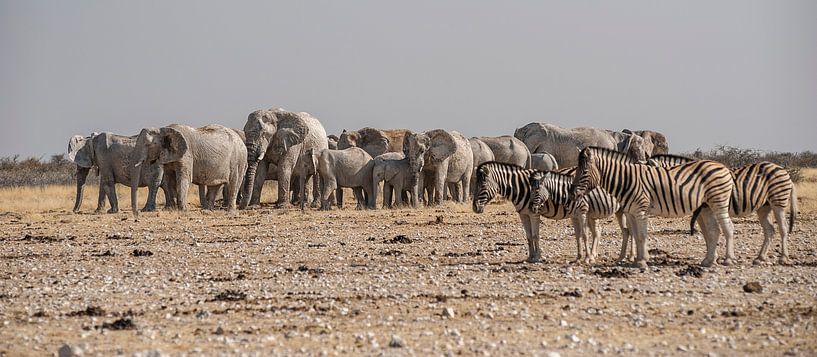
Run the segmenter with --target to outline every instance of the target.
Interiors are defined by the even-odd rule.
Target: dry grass
[[[70,211],[74,204],[75,186],[69,185],[32,186],[0,188],[0,212],[28,213]],[[803,180],[796,184],[800,212],[807,213],[817,212],[817,169],[813,168],[802,168]],[[97,186],[87,184],[82,207],[82,212],[90,213],[96,209],[98,190]],[[117,184],[117,193],[120,210],[129,210],[131,205],[129,188]],[[277,186],[275,182],[268,182],[262,192],[262,202],[273,202],[277,194]],[[188,203],[194,208],[199,207],[198,190],[194,186],[189,192]],[[352,204],[355,198],[350,189],[344,189],[345,204]],[[147,189],[142,187],[139,191],[139,207],[143,206],[147,197]],[[157,199],[157,205],[161,206],[164,202],[164,197],[160,190]],[[470,205],[455,205],[457,210],[470,210]],[[106,208],[110,207],[106,200]],[[378,198],[382,199],[381,193]]]
[[[817,211],[817,168],[804,168],[800,170],[803,177],[802,181],[796,184],[796,187],[800,212],[813,212]]]

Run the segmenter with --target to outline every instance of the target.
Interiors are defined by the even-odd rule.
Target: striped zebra
[[[584,252],[584,263],[594,264],[600,235],[596,226],[596,221],[615,214],[622,234],[622,244],[626,245],[629,240],[629,231],[626,226],[623,215],[619,210],[618,202],[608,193],[600,188],[593,189],[581,200],[572,200],[569,193],[574,179],[576,167],[572,167],[549,172],[536,172],[531,177],[531,184],[533,188],[533,212],[550,219],[559,220],[569,217],[574,228],[577,247],[577,262],[582,260],[582,256]],[[625,251],[623,248],[619,260],[625,260]],[[588,241],[587,232],[588,228],[593,241]]]
[[[626,215],[627,224],[636,241],[636,265],[645,269],[649,258],[646,244],[649,214],[664,217],[683,217],[706,205],[701,211],[700,221],[706,243],[706,256],[701,263],[702,266],[712,266],[716,261],[719,234],[722,230],[726,238],[726,256],[722,264],[729,265],[734,262],[733,225],[729,215],[729,204],[732,191],[735,185],[731,171],[722,164],[712,161],[697,161],[670,168],[656,167],[634,162],[627,156],[618,152],[596,147],[588,147],[580,151],[578,169],[574,179],[573,194],[577,197],[583,197],[590,189],[601,187],[617,199]]]
[[[476,190],[473,200],[472,210],[477,213],[482,213],[486,205],[497,195],[505,197],[513,204],[519,216],[526,234],[528,245],[528,262],[538,262],[541,258],[541,251],[539,245],[539,228],[542,214],[548,218],[561,219],[572,216],[577,212],[588,213],[587,205],[575,205],[571,208],[557,207],[541,201],[542,194],[534,193],[539,190],[538,183],[549,182],[553,179],[544,180],[544,175],[539,171],[531,169],[524,169],[518,166],[496,162],[487,162],[480,165],[476,171]],[[574,220],[574,230],[577,234],[577,242],[584,229],[583,220]],[[582,249],[581,244],[577,243],[579,258],[581,260]],[[616,211],[616,207],[612,209],[606,208],[607,216]],[[557,194],[561,197],[566,195],[565,190]],[[572,178],[568,177],[567,184],[568,188]],[[532,180],[536,176],[539,180]],[[595,217],[592,212],[590,217]],[[540,200],[535,200],[536,196]],[[623,235],[627,232],[623,230]],[[588,248],[585,244],[586,252]],[[623,222],[619,223],[623,226]]]
[[[756,211],[764,234],[764,240],[758,255],[754,260],[755,264],[766,261],[768,249],[775,232],[771,220],[770,213],[774,213],[781,236],[781,248],[779,260],[781,264],[788,264],[788,235],[793,229],[795,218],[797,214],[797,202],[795,186],[788,172],[782,167],[770,162],[764,161],[731,169],[735,177],[735,189],[732,194],[729,212],[731,217],[745,217]],[[670,167],[694,161],[696,159],[673,155],[655,155],[648,160],[651,165],[665,167]],[[690,223],[691,234],[695,232],[695,224],[698,212],[695,212]],[[784,224],[786,207],[790,210],[788,227]]]

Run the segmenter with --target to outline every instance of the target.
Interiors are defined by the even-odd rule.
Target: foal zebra
[[[623,214],[619,212],[619,205],[615,198],[601,188],[592,189],[582,200],[574,200],[570,198],[570,192],[576,168],[570,167],[551,172],[537,172],[532,175],[533,199],[533,212],[550,219],[559,220],[570,217],[575,233],[577,248],[577,262],[582,260],[582,256],[584,252],[584,263],[594,264],[600,235],[596,227],[596,220],[608,217],[615,214],[622,233],[622,245],[626,247],[629,237],[629,231],[625,224]],[[625,260],[626,249],[622,249],[619,260]],[[588,228],[592,237],[592,242],[588,241],[587,232]]]
[[[795,187],[788,172],[782,167],[773,163],[764,161],[732,169],[735,176],[735,189],[732,194],[729,212],[731,217],[745,217],[756,211],[764,233],[764,240],[759,254],[754,260],[755,264],[765,261],[768,249],[775,232],[769,213],[774,212],[781,238],[781,248],[779,260],[782,265],[788,262],[788,233],[792,231],[797,213],[797,201]],[[650,158],[649,163],[654,166],[669,167],[694,161],[696,159],[672,155],[657,155]],[[785,225],[785,211],[788,206],[790,210],[788,230]],[[698,212],[693,214],[690,224],[691,232],[695,231],[694,227]]]
[[[606,217],[616,212],[618,208],[612,200],[599,197],[605,193],[595,191],[588,195],[592,204],[587,204],[586,199],[577,204],[566,198],[572,180],[571,176],[522,168],[515,165],[493,162],[480,164],[476,171],[476,191],[473,201],[473,212],[482,213],[485,207],[497,194],[505,197],[513,203],[525,230],[529,253],[527,262],[535,262],[541,260],[541,251],[539,245],[539,229],[541,216],[554,219],[572,218],[577,241],[578,261],[582,256],[581,236],[585,241],[585,258],[590,263],[595,256],[595,239],[597,235],[595,228],[595,219]],[[594,236],[593,248],[588,247],[585,230],[586,218],[590,218],[592,232]],[[618,220],[625,240],[628,234],[621,219]],[[609,207],[603,204],[614,205]]]
[[[589,190],[600,186],[617,199],[627,217],[627,223],[636,240],[636,265],[643,268],[647,267],[648,253],[646,245],[648,221],[648,215],[655,215],[663,217],[680,217],[688,215],[704,205],[700,220],[707,248],[706,256],[701,263],[702,266],[710,266],[716,262],[717,247],[720,231],[724,232],[726,239],[726,256],[722,264],[728,265],[734,262],[733,225],[729,215],[729,205],[731,193],[735,185],[731,171],[722,164],[712,161],[697,161],[670,168],[656,167],[633,162],[630,158],[618,152],[596,147],[588,147],[580,151],[578,168],[574,181],[573,194],[577,197],[584,197]]]

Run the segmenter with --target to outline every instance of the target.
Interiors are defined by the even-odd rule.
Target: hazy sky
[[[569,126],[593,126],[614,129],[653,129],[666,133],[674,152],[725,144],[772,150],[817,150],[817,1],[688,1],[286,1],[68,1],[0,0],[0,155],[42,156],[65,151],[70,136],[99,130],[131,135],[146,127],[178,123],[200,126],[213,122],[240,129],[252,110],[274,106],[311,113],[320,119],[329,133],[366,126],[423,130],[441,127],[459,131],[467,136],[512,134],[514,129],[533,121]]]

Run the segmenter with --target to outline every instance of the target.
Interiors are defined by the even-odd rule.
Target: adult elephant
[[[168,184],[177,202],[177,207],[181,210],[187,210],[187,194],[190,184],[203,185],[208,187],[207,202],[212,202],[219,186],[223,185],[229,201],[226,205],[232,212],[236,207],[236,199],[247,167],[246,156],[246,149],[239,135],[231,129],[218,125],[209,125],[198,129],[176,123],[159,129],[146,128],[141,131],[136,140],[136,146],[132,154],[132,184],[131,195],[133,212],[137,215],[136,208],[137,193],[136,186],[137,175],[141,165],[157,162],[163,166]]]
[[[76,197],[73,212],[79,212],[82,203],[84,188],[90,170],[96,166],[99,177],[99,194],[96,212],[101,213],[104,209],[106,196],[110,204],[109,214],[118,212],[118,201],[115,187],[116,183],[130,186],[134,183],[130,176],[135,174],[129,169],[129,159],[136,145],[136,136],[124,136],[106,132],[85,137],[78,135],[74,136],[69,140],[68,153],[68,158],[77,165],[77,178]],[[136,175],[137,182],[135,187],[148,187],[148,199],[142,211],[156,211],[156,194],[162,182],[163,172],[162,166],[157,163],[151,163],[143,166]],[[166,204],[171,201],[167,199],[168,193],[165,189]]]
[[[645,161],[647,157],[647,148],[645,148],[644,139],[637,135],[611,131],[591,127],[565,128],[550,124],[532,122],[515,130],[514,137],[522,141],[529,149],[531,153],[549,153],[555,157],[559,167],[566,167],[577,166],[579,150],[589,146],[594,146],[627,153],[631,158],[640,161]]]
[[[278,186],[278,198],[275,203],[276,207],[284,207],[291,204],[288,190],[294,173],[298,175],[300,186],[305,189],[305,182],[312,174],[303,171],[304,164],[298,165],[300,161],[305,159],[304,150],[311,149],[316,152],[328,148],[327,136],[323,125],[307,112],[293,112],[280,108],[257,110],[250,114],[244,128],[246,139],[248,170],[245,179],[247,183],[244,190],[240,208],[246,208],[251,202],[255,204],[260,203],[261,191],[269,164],[275,164],[277,168]],[[308,192],[304,189],[300,189],[301,195],[309,195],[310,191],[319,192],[319,179],[313,178],[313,189]],[[314,195],[313,205],[318,205],[320,195]]]
[[[473,154],[469,141],[461,134],[455,131],[449,132],[442,129],[437,129],[421,133],[411,133],[407,135],[404,144],[404,152],[408,158],[412,172],[417,172],[419,167],[423,167],[419,177],[418,186],[421,190],[425,186],[423,181],[428,180],[429,189],[427,203],[437,205],[441,203],[446,183],[462,183],[462,192],[457,199],[461,202],[468,200],[470,179],[473,171]]]
[[[357,130],[344,130],[339,137],[337,144],[337,149],[342,150],[351,147],[359,147],[366,151],[370,156],[375,157],[388,152],[401,152],[403,149],[403,145],[405,138],[409,131],[405,129],[390,129],[384,130],[368,127]]]
[[[664,154],[669,154],[669,148],[667,140],[665,135],[659,132],[648,130],[642,130],[632,131],[628,129],[624,129],[622,132],[630,134],[635,134],[643,138],[645,142],[652,146],[651,152],[649,156],[659,155]]]
[[[495,158],[494,161],[516,165],[525,168],[530,168],[530,156],[531,154],[527,146],[520,140],[509,135],[493,137],[484,136],[478,138],[490,148],[493,153]]]
[[[476,169],[480,164],[491,161],[496,161],[496,159],[493,152],[489,146],[479,138],[473,137],[468,139],[470,145],[472,150],[473,158],[473,168],[471,178],[471,182],[474,183],[476,182]],[[473,188],[469,194],[475,194],[474,189]]]

